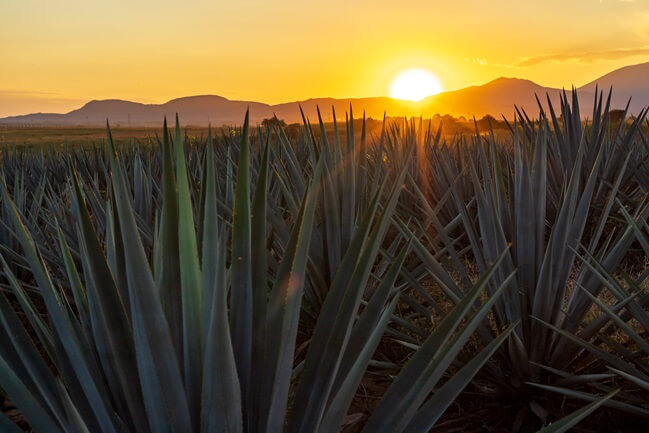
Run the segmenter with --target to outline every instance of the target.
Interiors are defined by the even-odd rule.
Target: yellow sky
[[[175,97],[198,94],[217,94],[230,98],[276,103],[318,97],[354,97],[387,95],[390,82],[400,71],[410,68],[426,68],[436,75],[446,90],[481,84],[500,76],[526,77],[543,85],[559,87],[581,85],[609,71],[625,65],[649,61],[649,0],[563,0],[527,1],[521,0],[375,1],[213,0],[141,0],[137,1],[3,0],[0,5],[0,116],[37,111],[66,112],[91,99],[118,98],[144,102],[162,102]]]

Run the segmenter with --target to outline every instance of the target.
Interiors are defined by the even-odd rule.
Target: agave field
[[[198,139],[185,136],[178,123],[147,143],[114,142],[108,127],[105,141],[81,148],[3,149],[0,185],[0,401],[7,410],[0,417],[0,431],[51,433],[201,432],[264,433],[417,433],[453,431],[636,431],[649,420],[649,199],[649,145],[645,112],[611,123],[608,101],[601,93],[587,122],[579,109],[576,94],[564,94],[560,105],[531,115],[519,111],[506,136],[477,128],[474,135],[447,136],[420,119],[385,122],[379,135],[355,130],[351,108],[345,125],[305,121],[298,135],[289,139],[279,122],[272,127],[250,127],[247,116],[242,127]]]

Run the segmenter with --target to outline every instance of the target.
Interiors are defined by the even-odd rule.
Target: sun
[[[409,69],[400,73],[392,82],[390,86],[390,96],[393,98],[414,101],[418,101],[424,98],[438,93],[443,90],[439,79],[430,72],[424,69]]]

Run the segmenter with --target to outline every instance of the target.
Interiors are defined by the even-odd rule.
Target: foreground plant
[[[436,285],[451,302],[463,296],[476,270],[481,273],[510,245],[488,288],[488,293],[506,283],[506,289],[495,305],[492,320],[484,322],[476,331],[484,342],[491,342],[493,330],[513,322],[520,323],[476,384],[486,393],[516,400],[522,414],[534,412],[545,424],[553,394],[540,394],[539,387],[547,391],[560,391],[569,397],[593,402],[622,387],[605,365],[634,376],[633,386],[609,396],[600,404],[642,416],[649,415],[638,390],[647,380],[644,334],[632,333],[631,320],[646,326],[646,297],[636,280],[634,291],[612,286],[608,277],[619,271],[635,241],[633,225],[646,222],[649,212],[638,176],[646,172],[646,154],[640,129],[646,113],[611,131],[607,124],[608,106],[596,99],[593,121],[584,128],[574,93],[572,108],[564,94],[560,119],[550,106],[550,118],[542,111],[534,122],[522,113],[523,121],[512,124],[510,137],[503,139],[492,132],[477,132],[471,144],[456,140],[454,150],[434,139],[423,152],[430,162],[426,165],[433,187],[422,185],[420,173],[414,170],[407,189],[418,196],[418,205],[411,205],[401,214],[400,231],[405,234],[416,233],[413,248],[420,260],[409,268],[421,280],[439,275],[441,269],[453,269],[456,279],[437,279]],[[449,203],[455,207],[455,215],[442,220],[437,209],[449,209]],[[627,334],[634,345],[623,348],[615,337]],[[599,299],[612,293],[616,303],[608,306]],[[595,258],[599,266],[584,264],[584,257]],[[424,214],[423,222],[406,218],[410,215]],[[436,309],[436,299],[425,299]]]
[[[405,174],[403,169],[377,187],[339,262],[312,331],[304,361],[296,367],[296,346],[308,256],[324,160],[317,160],[276,267],[270,267],[271,253],[266,247],[270,148],[265,146],[252,199],[247,117],[239,146],[231,222],[220,219],[217,204],[214,152],[209,138],[202,183],[204,187],[200,214],[195,216],[181,133],[177,122],[173,147],[165,127],[163,138],[162,206],[154,232],[151,258],[147,255],[124,168],[107,130],[111,177],[103,241],[94,225],[75,168],[70,168],[73,207],[76,218],[82,272],[78,268],[62,229],[56,234],[67,277],[63,288],[55,284],[40,251],[3,181],[2,198],[47,313],[39,314],[24,284],[15,278],[10,266],[2,259],[12,301],[0,294],[0,384],[36,432],[63,432],[339,432],[366,369],[399,301],[395,283],[410,247],[406,244],[398,247],[394,260],[370,295],[365,290],[398,201]],[[426,432],[512,331],[511,325],[437,389],[437,385],[508,283],[509,278],[481,305],[476,303],[503,257],[501,256],[421,345],[386,392],[378,408],[364,427],[364,432]],[[8,431],[17,430],[1,415],[0,426]],[[28,326],[16,314],[23,313]]]
[[[592,271],[603,285],[606,296],[598,297],[590,293],[582,286],[578,286],[577,290],[581,291],[592,300],[594,309],[600,312],[593,320],[577,332],[571,333],[547,323],[543,324],[574,345],[574,351],[582,351],[582,357],[597,359],[590,368],[591,380],[582,380],[584,387],[577,392],[567,386],[577,378],[561,370],[547,369],[560,380],[555,386],[543,386],[545,389],[565,395],[587,401],[595,401],[601,391],[612,392],[617,388],[621,389],[615,399],[604,403],[610,407],[641,416],[649,416],[649,363],[649,344],[646,339],[649,334],[649,314],[647,310],[649,299],[646,288],[649,269],[644,269],[638,276],[633,277],[621,270],[613,275],[599,259],[589,254],[587,250],[581,250],[579,256],[585,266]],[[620,202],[620,209],[645,254],[649,254],[649,238],[647,234],[648,225],[645,217],[632,216]]]

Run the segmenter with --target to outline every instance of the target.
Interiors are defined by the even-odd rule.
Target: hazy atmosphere
[[[2,2],[0,6],[0,44],[3,58],[0,73],[0,116],[42,112],[67,112],[92,99],[119,99],[158,104],[180,96],[214,94],[234,99],[276,103],[319,97],[355,97],[388,96],[390,83],[403,69],[425,68],[437,76],[444,91],[482,84],[500,76],[525,78],[547,87],[577,87],[619,67],[645,61],[649,56],[649,5],[645,0],[489,1],[458,0],[451,2],[425,1],[328,1],[325,8],[321,3],[284,0],[195,1],[146,0],[135,2],[120,0],[110,2],[23,0]]]

